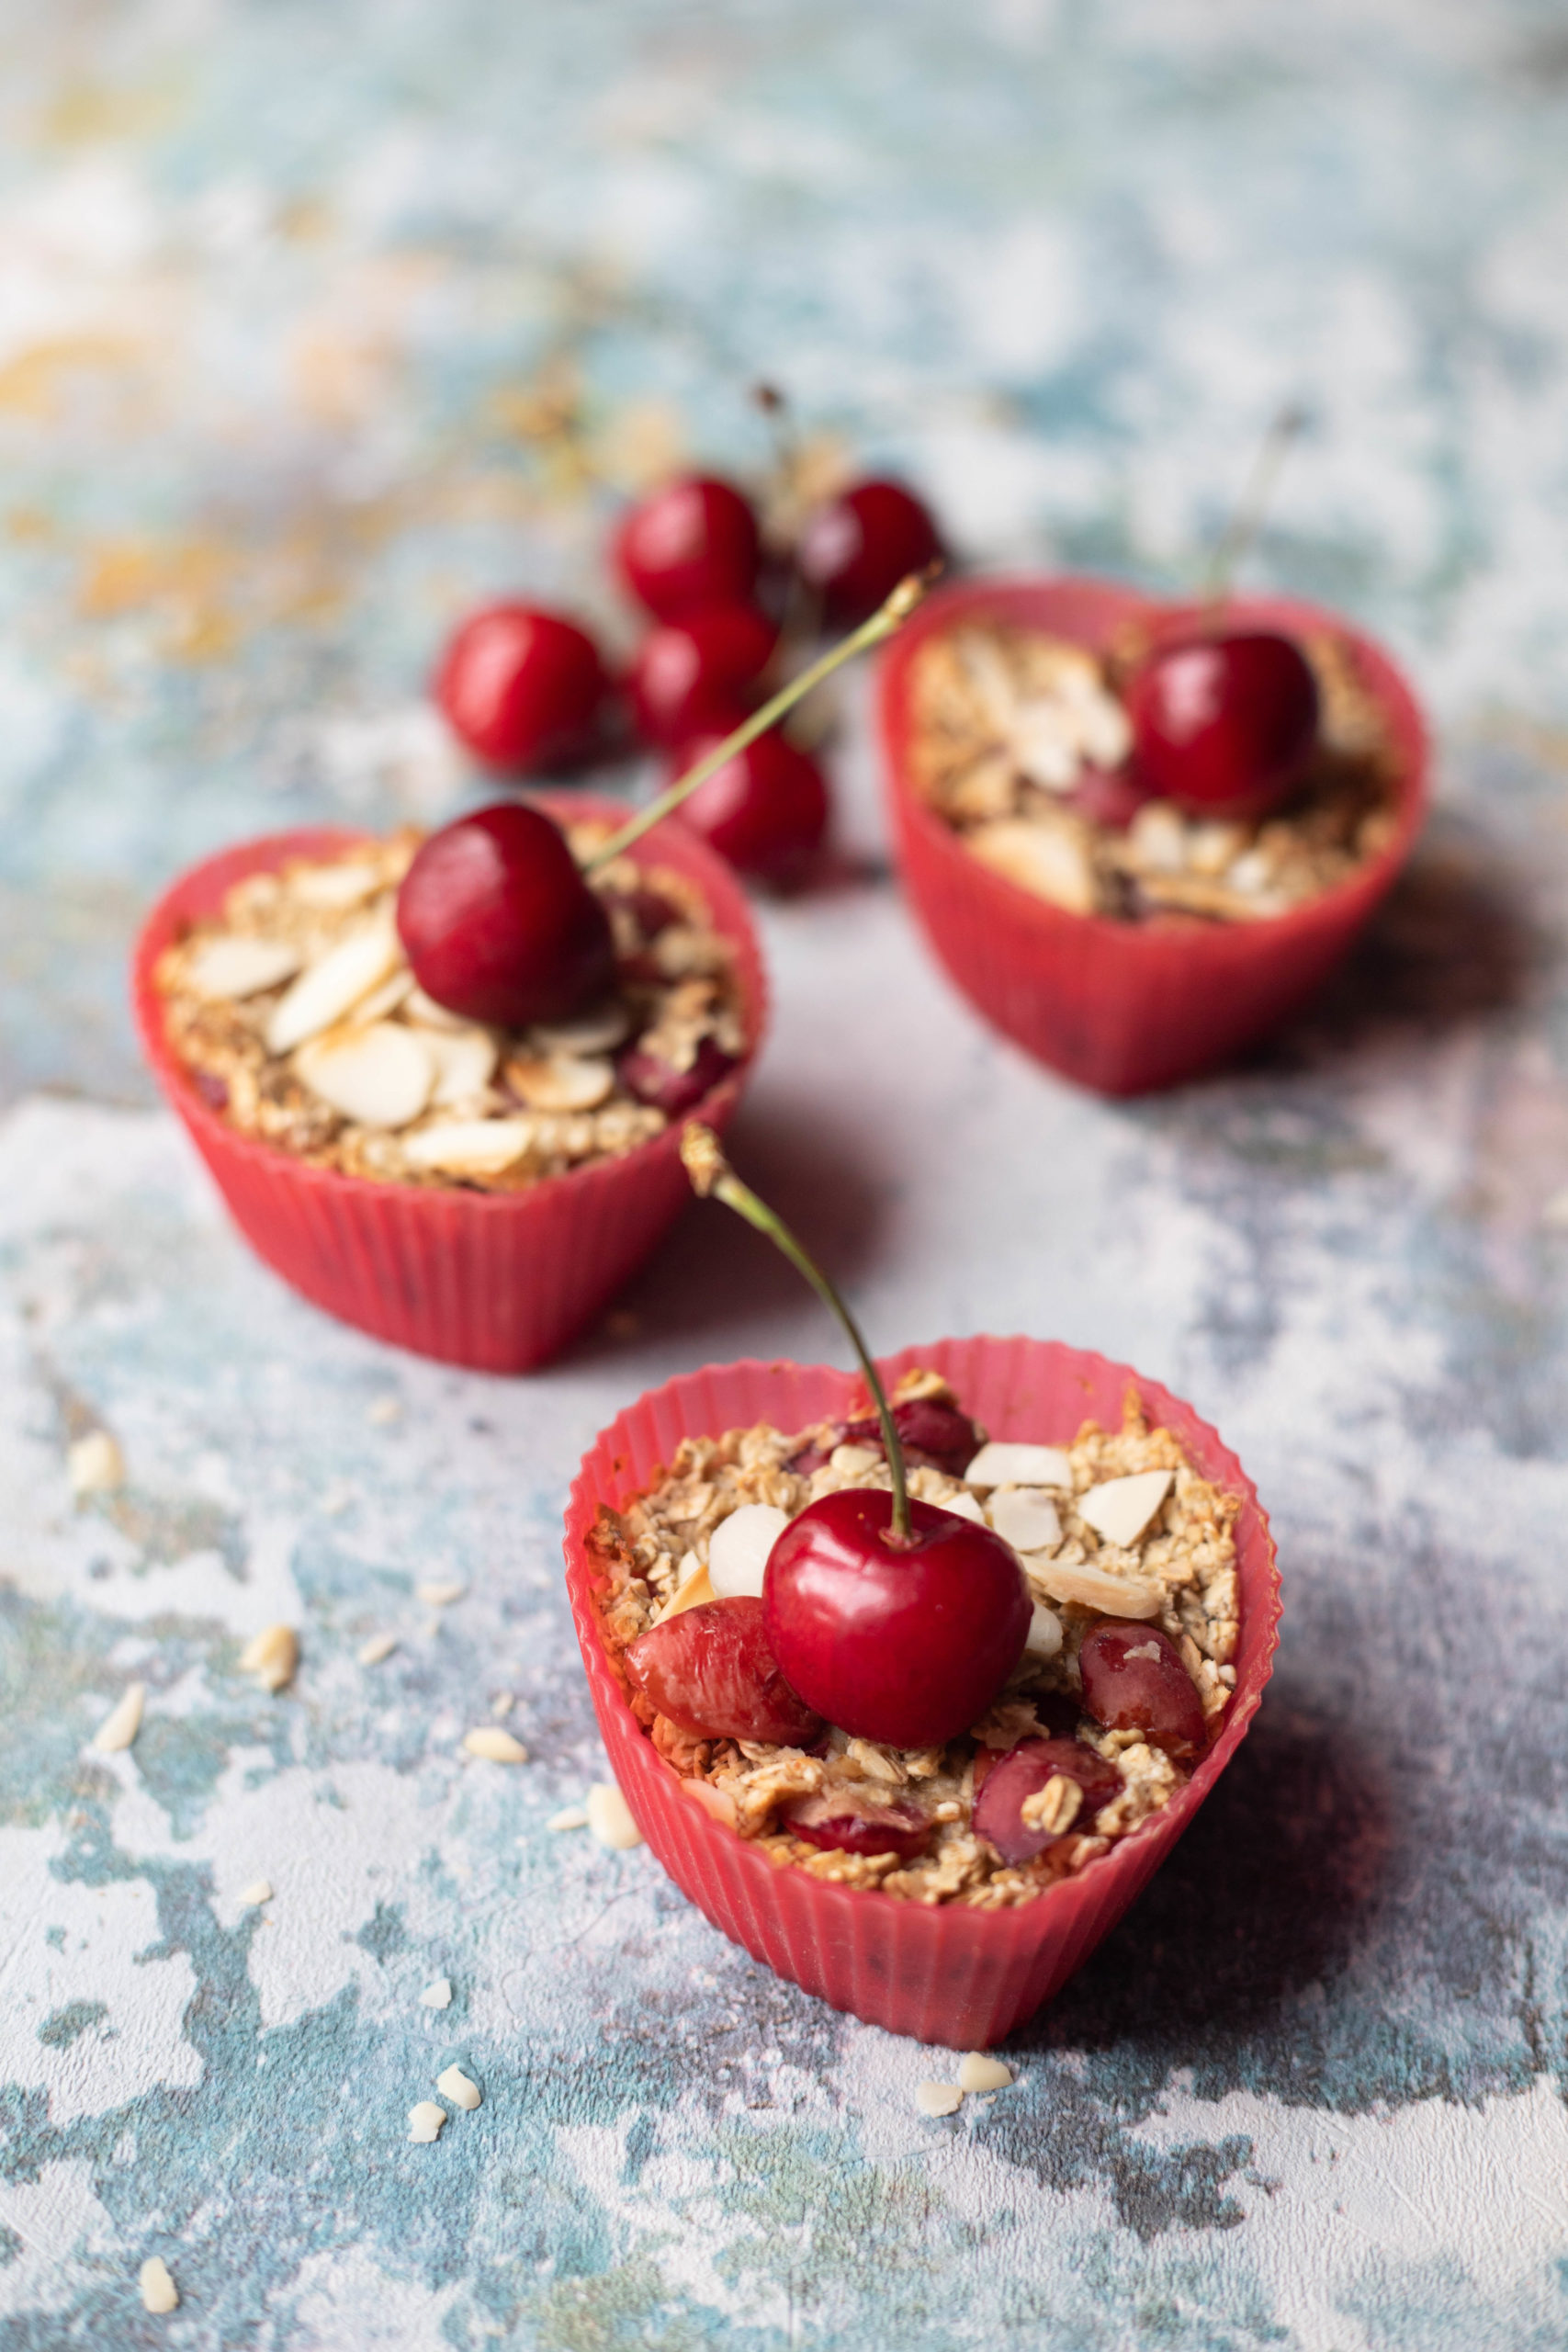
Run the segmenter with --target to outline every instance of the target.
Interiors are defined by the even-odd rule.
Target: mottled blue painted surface
[[[1568,2343],[1568,1738],[1564,908],[1568,906],[1568,40],[1550,6],[869,1],[858,6],[143,5],[0,15],[0,2346],[882,2350],[992,2346],[1478,2350]],[[443,626],[492,583],[568,595],[621,630],[596,550],[625,480],[682,444],[737,468],[763,455],[744,388],[763,372],[795,390],[807,421],[918,475],[974,560],[1058,560],[1184,581],[1274,403],[1312,409],[1255,572],[1347,605],[1406,659],[1441,723],[1441,812],[1417,869],[1332,998],[1253,1066],[1163,1102],[1112,1107],[1076,1097],[997,1044],[945,990],[878,875],[765,916],[779,1018],[738,1148],[844,1275],[878,1340],[1022,1327],[1128,1357],[1191,1397],[1247,1459],[1280,1532],[1288,1639],[1261,1722],[1191,1838],[1100,1957],[1017,2044],[1017,2086],[931,2123],[910,2093],[948,2062],[827,2013],[712,1934],[651,1862],[543,1826],[603,1770],[558,1582],[558,1513],[578,1453],[630,1394],[709,1357],[825,1349],[815,1309],[739,1227],[694,1210],[609,1327],[544,1378],[494,1384],[390,1356],[294,1302],[242,1251],[138,1069],[121,996],[128,938],[158,883],[205,847],[304,816],[436,816],[468,786],[419,701]],[[243,1640],[280,1615],[303,1629],[297,1685],[269,1701],[234,1671]],[[457,2058],[485,2091],[432,2148],[406,2143],[406,2109]],[[127,1492],[75,1509],[64,1447],[96,1424],[124,1447]],[[463,1759],[457,1741],[504,1688],[533,1760],[512,1770]],[[879,848],[869,754],[852,704],[840,770],[851,846]],[[128,1679],[150,1688],[135,1748],[101,1758],[85,1743]],[[181,2288],[176,2315],[141,2312],[136,2266],[159,2252]],[[413,1587],[434,1577],[468,1587],[434,1624]],[[403,1643],[374,1670],[355,1653],[383,1627]]]

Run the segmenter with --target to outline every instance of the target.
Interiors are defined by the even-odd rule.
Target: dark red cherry
[[[725,1737],[797,1747],[814,1745],[824,1730],[823,1721],[799,1700],[780,1671],[764,1628],[762,1602],[752,1597],[720,1599],[687,1609],[640,1635],[626,1648],[625,1664],[633,1684],[660,1713],[693,1737]]]
[[[617,1057],[616,1069],[624,1088],[637,1101],[664,1112],[671,1120],[678,1119],[696,1107],[735,1065],[735,1057],[724,1052],[711,1036],[700,1040],[692,1066],[682,1071],[636,1042]]]
[[[773,624],[754,605],[730,605],[695,613],[687,619],[656,628],[642,640],[629,671],[629,684],[638,731],[649,741],[671,746],[684,741],[734,704],[760,677],[774,651],[778,633]]]
[[[728,482],[703,476],[675,481],[633,506],[617,533],[615,551],[618,570],[630,593],[660,620],[676,621],[705,607],[750,602],[760,561],[760,536],[755,514],[745,497]]]
[[[921,571],[942,555],[942,543],[929,511],[909,491],[892,480],[867,480],[852,486],[807,518],[795,559],[801,574],[820,597],[824,619],[831,628],[852,627],[874,612],[906,575]]]
[[[1297,644],[1276,631],[1224,628],[1157,646],[1135,673],[1126,695],[1136,769],[1154,792],[1201,815],[1243,816],[1261,814],[1298,782],[1317,740],[1318,694],[1314,673]]]
[[[699,832],[741,874],[773,888],[787,888],[804,880],[821,849],[830,814],[827,786],[818,764],[775,730],[758,739],[728,761],[694,792],[681,808],[682,821]],[[743,715],[728,710],[712,727],[683,742],[673,763],[671,780],[688,771],[720,742]]]
[[[908,1467],[930,1466],[959,1478],[984,1442],[975,1422],[953,1407],[931,1398],[911,1398],[895,1404],[892,1408],[895,1425]],[[829,1458],[836,1446],[845,1442],[884,1450],[880,1422],[874,1415],[835,1424],[789,1460],[787,1466],[797,1475],[808,1476]]]
[[[558,615],[519,603],[500,603],[473,613],[457,628],[446,648],[435,683],[436,700],[457,734],[478,759],[501,771],[522,774],[581,753],[590,742],[606,683],[598,650],[581,628]]]
[[[1057,1833],[1043,1826],[1025,1824],[1021,1811],[1024,1799],[1043,1789],[1054,1776],[1075,1781],[1083,1793],[1080,1807],[1070,1826],[1074,1834],[1089,1834],[1098,1811],[1120,1792],[1122,1784],[1117,1769],[1083,1743],[1072,1738],[1027,1739],[992,1763],[975,1803],[972,1824],[976,1834],[989,1841],[1006,1863],[1017,1865],[1044,1849]]]
[[[434,1001],[471,1021],[517,1027],[563,1017],[609,987],[615,970],[612,934],[604,907],[581,873],[561,831],[543,810],[511,801],[479,809],[431,834],[418,851],[399,890],[396,922],[417,983]]]
[[[1064,797],[1064,803],[1091,824],[1124,831],[1140,808],[1156,796],[1150,783],[1130,767],[1112,770],[1087,768],[1071,792]]]
[[[1191,1755],[1203,1746],[1205,1724],[1201,1698],[1174,1645],[1161,1630],[1140,1622],[1107,1620],[1095,1626],[1082,1642],[1079,1662],[1086,1712],[1108,1730],[1141,1730],[1148,1740],[1178,1758]]]
[[[846,1489],[812,1502],[781,1532],[768,1558],[762,1599],[769,1640],[791,1687],[830,1722],[851,1734],[905,1748],[936,1746],[968,1727],[992,1701],[1021,1655],[1032,1608],[1017,1557],[990,1530],[917,1499],[910,1502],[911,1541],[901,1547],[892,1536],[892,1497],[876,1489]]]
[[[819,1849],[865,1855],[893,1853],[908,1862],[926,1851],[933,1826],[912,1805],[883,1804],[842,1791],[804,1798],[790,1808],[781,1826]]]

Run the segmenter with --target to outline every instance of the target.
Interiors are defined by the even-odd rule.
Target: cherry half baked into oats
[[[647,1838],[681,1884],[727,1932],[825,1998],[893,2029],[957,2044],[997,2038],[1052,1991],[1105,1930],[1193,1812],[1244,1732],[1268,1673],[1279,1602],[1267,1528],[1244,1473],[1189,1409],[1100,1360],[1028,1341],[968,1341],[908,1351],[885,1382],[832,1287],[699,1129],[683,1145],[694,1180],[772,1236],[841,1317],[865,1383],[786,1365],[722,1367],[674,1385],[625,1416],[585,1463],[569,1516],[568,1572],[580,1637],[611,1760]]]

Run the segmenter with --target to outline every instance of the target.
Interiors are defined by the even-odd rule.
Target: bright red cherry
[[[941,559],[943,549],[934,523],[926,506],[899,482],[872,479],[854,485],[807,518],[795,558],[801,575],[818,594],[829,626],[852,626],[873,614],[902,579]]]
[[[623,580],[633,595],[660,620],[674,621],[708,606],[750,602],[760,563],[760,536],[756,516],[747,499],[729,483],[714,478],[692,477],[675,481],[635,505],[621,525],[615,539],[615,560]]]
[[[1205,1724],[1201,1701],[1175,1645],[1160,1629],[1138,1622],[1106,1620],[1093,1628],[1080,1645],[1079,1663],[1086,1712],[1108,1730],[1141,1730],[1149,1741],[1179,1758],[1191,1755],[1204,1745]]]
[[[679,743],[724,711],[761,675],[778,641],[775,626],[755,606],[736,604],[695,613],[687,619],[656,628],[643,639],[630,668],[629,684],[638,730],[648,741],[670,745]]]
[[[1297,644],[1276,631],[1224,628],[1157,646],[1133,677],[1127,695],[1136,770],[1156,793],[1201,815],[1257,816],[1277,801],[1299,780],[1317,740],[1318,692],[1313,671]]]
[[[798,1699],[781,1673],[764,1630],[763,1603],[751,1597],[736,1597],[694,1606],[648,1630],[626,1647],[624,1659],[633,1685],[676,1726],[694,1737],[725,1737],[798,1747],[813,1746],[826,1727],[818,1717]]]
[[[580,870],[561,831],[543,810],[511,801],[481,808],[431,834],[415,855],[399,890],[396,922],[417,983],[434,1001],[469,1020],[511,1027],[562,1018],[608,986],[615,971],[612,934],[604,909]]]
[[[1083,1794],[1071,1828],[1088,1835],[1099,1810],[1119,1793],[1122,1783],[1117,1769],[1074,1737],[1024,1740],[991,1766],[976,1800],[973,1816],[974,1830],[994,1846],[1005,1862],[1017,1865],[1044,1849],[1057,1833],[1047,1826],[1025,1823],[1021,1811],[1023,1801],[1044,1788],[1057,1775],[1075,1782]]]
[[[462,622],[448,643],[435,683],[436,700],[455,731],[479,761],[505,773],[525,773],[580,754],[589,743],[607,683],[598,651],[584,630],[558,615],[519,603],[502,603],[478,610]]]
[[[823,1849],[865,1854],[895,1853],[906,1861],[915,1860],[930,1845],[932,1825],[914,1805],[885,1803],[840,1791],[831,1795],[820,1794],[799,1800],[784,1815],[783,1825],[793,1834]]]
[[[1021,1657],[1032,1610],[1016,1555],[992,1531],[918,1499],[910,1502],[911,1540],[901,1546],[892,1533],[893,1498],[883,1489],[841,1489],[806,1507],[780,1534],[767,1560],[762,1604],[769,1641],[784,1676],[808,1704],[849,1734],[910,1749],[939,1745],[967,1728],[987,1707]]]
[[[827,786],[819,765],[775,730],[754,741],[694,790],[682,807],[682,820],[699,832],[741,874],[774,888],[788,888],[802,881],[821,849],[830,813]],[[682,745],[674,763],[676,775],[687,772],[721,741],[739,718],[729,712]]]

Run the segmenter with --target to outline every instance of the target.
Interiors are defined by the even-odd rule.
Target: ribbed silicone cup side
[[[1427,738],[1410,686],[1384,652],[1337,616],[1294,599],[1233,597],[1234,619],[1295,631],[1330,628],[1349,643],[1386,718],[1398,756],[1397,825],[1388,846],[1345,882],[1290,913],[1251,923],[1135,924],[1075,914],[1049,904],[982,864],[914,789],[909,774],[911,665],[923,643],[960,621],[990,618],[1045,630],[1100,650],[1129,621],[1142,616],[1165,630],[1191,616],[1191,608],[1157,606],[1134,591],[1089,579],[970,581],[932,595],[880,658],[879,726],[886,781],[902,877],[920,923],[950,976],[984,1015],[1041,1061],[1100,1092],[1124,1096],[1173,1084],[1216,1066],[1279,1024],[1310,997],[1348,949],[1404,864],[1427,808]]]
[[[603,1432],[583,1459],[567,1507],[565,1545],[568,1591],[595,1710],[613,1770],[651,1849],[676,1883],[716,1927],[760,1960],[833,2006],[895,2032],[956,2048],[983,2047],[1004,2037],[1059,1989],[1115,1923],[1192,1818],[1246,1735],[1269,1675],[1278,1637],[1280,1590],[1273,1540],[1252,1483],[1218,1435],[1185,1404],[1128,1368],[1055,1342],[980,1337],[907,1349],[881,1364],[890,1381],[915,1365],[936,1368],[991,1436],[1051,1442],[1070,1440],[1087,1418],[1117,1427],[1129,1386],[1136,1389],[1151,1419],[1173,1430],[1200,1470],[1243,1499],[1236,1532],[1241,1624],[1236,1688],[1220,1737],[1172,1803],[1078,1874],[1021,1907],[996,1912],[903,1903],[876,1892],[829,1885],[795,1868],[782,1868],[698,1806],[637,1724],[604,1646],[586,1537],[603,1506],[619,1507],[669,1462],[680,1440],[763,1421],[787,1431],[846,1412],[859,1393],[855,1376],[834,1368],[748,1362],[707,1368],[644,1395]]]
[[[266,1264],[316,1306],[383,1340],[475,1370],[511,1374],[544,1363],[592,1320],[649,1255],[689,1196],[675,1125],[631,1152],[508,1194],[378,1183],[309,1164],[237,1132],[203,1100],[166,1039],[163,1002],[152,978],[159,955],[194,920],[217,912],[228,889],[245,874],[275,868],[290,857],[345,851],[365,836],[345,829],[311,827],[242,843],[187,871],[164,895],[141,930],[133,958],[133,1001],[141,1045],[161,1090],[195,1141],[240,1229]],[[746,1056],[694,1113],[722,1132],[732,1114],[764,1032],[768,991],[750,910],[730,868],[674,819],[647,835],[633,854],[642,865],[664,865],[691,877],[703,891],[717,929],[735,947],[747,1042]],[[558,819],[621,821],[627,812],[615,804],[574,794],[536,797]]]

